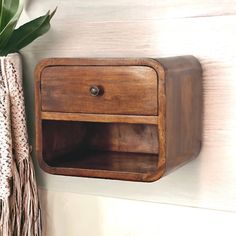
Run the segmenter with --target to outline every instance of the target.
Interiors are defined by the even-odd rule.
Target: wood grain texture
[[[129,115],[117,115],[97,114],[95,117],[94,114],[73,113],[67,113],[47,112],[42,112],[41,115],[42,119],[49,120],[55,120],[76,121],[82,121],[97,122],[118,123],[139,124],[144,124],[142,123],[149,124],[155,124],[153,125],[159,124],[158,117],[159,116],[149,116]]]
[[[159,147],[158,146],[158,140],[157,129],[156,125],[149,125],[145,124],[135,125],[126,124],[126,123],[121,124],[117,124],[103,123],[104,124],[96,123],[91,123],[88,128],[89,137],[87,137],[88,146],[93,150],[109,151],[120,152],[145,153],[152,154],[158,154]],[[154,169],[156,167],[156,163],[155,165]]]
[[[166,174],[166,170],[171,170],[196,157],[200,150],[202,135],[202,79],[201,66],[197,59],[192,56],[184,56],[180,57],[168,58],[158,60],[146,58],[97,59],[89,58],[54,58],[42,60],[37,66],[35,71],[36,79],[36,94],[35,105],[37,114],[36,119],[37,132],[36,136],[38,140],[36,145],[37,157],[42,168],[52,174],[92,177],[97,177],[137,181],[154,181]],[[60,132],[60,122],[64,128],[67,121],[60,121],[57,116],[55,125],[51,115],[51,120],[47,121],[49,128],[45,127],[41,130],[42,112],[53,113],[58,110],[62,113],[61,117],[65,117],[67,112],[83,113],[90,112],[90,116],[94,115],[96,121],[96,115],[102,113],[106,115],[111,113],[124,115],[128,112],[136,112],[139,117],[154,109],[158,115],[158,124],[151,126],[145,122],[141,125],[119,124],[112,123],[106,124],[106,120],[101,121],[105,123],[79,124],[79,131],[75,124],[75,131],[78,136],[78,143],[75,136],[70,134],[73,127],[73,122],[68,123],[68,132]],[[103,87],[104,94],[95,98],[90,96],[89,91],[91,84],[90,79],[95,80],[93,84]],[[54,143],[62,147],[62,154],[54,148]],[[80,137],[81,125],[87,127],[82,130]],[[128,170],[125,165],[134,166]],[[157,154],[155,159],[152,154]],[[37,145],[43,141],[43,145]]]
[[[41,73],[42,111],[67,112],[106,114],[141,115],[157,115],[157,74],[153,68],[142,66],[111,66],[107,67],[103,66],[60,66],[50,66],[45,68]],[[101,93],[97,96],[91,96],[90,90],[92,86],[100,87]]]
[[[95,154],[95,150],[106,152],[120,152],[126,153],[127,158],[129,156],[127,153],[139,153],[158,154],[158,150],[157,129],[155,125],[125,124],[96,123],[84,122],[74,122],[49,120],[43,120],[42,123],[43,149],[43,159],[47,162],[57,161],[57,158],[64,158],[63,164],[64,163],[71,158],[69,154],[74,152],[73,156],[77,156],[77,158],[87,160],[82,156],[86,149],[87,150]],[[154,168],[157,166],[154,163]],[[122,164],[125,165],[126,161]],[[89,167],[93,169],[93,166]],[[76,154],[77,149],[78,153]]]
[[[202,94],[202,71],[201,66],[196,58],[191,57],[187,57],[182,60],[177,61],[177,58],[165,58],[158,60],[162,64],[166,71],[166,122],[165,120],[166,128],[166,165],[168,170],[175,168],[178,164],[182,165],[189,160],[190,155],[193,158],[199,154],[202,141],[202,105],[203,101]]]
[[[24,81],[27,107],[31,137],[33,128],[33,85],[33,72],[36,64],[41,58],[49,57],[161,57],[191,54],[200,59],[203,66],[204,84],[204,118],[203,147],[200,158],[167,176],[160,181],[149,185],[135,184],[126,182],[68,178],[45,175],[37,169],[39,184],[47,188],[67,192],[76,192],[80,193],[165,203],[222,210],[236,211],[236,192],[235,185],[236,179],[235,164],[236,147],[235,143],[236,137],[236,99],[235,95],[236,85],[235,81],[236,73],[236,55],[232,52],[236,51],[235,37],[236,33],[236,16],[228,14],[234,14],[235,0],[229,1],[205,1],[201,0],[183,1],[141,1],[135,2],[126,0],[110,1],[64,1],[43,1],[32,0],[28,1],[24,21],[59,5],[58,13],[52,21],[52,30],[46,35],[23,50],[25,76]],[[55,216],[60,217],[61,213],[48,199],[48,203],[54,210]],[[124,8],[129,6],[131,10],[137,8],[132,15],[124,14]],[[105,17],[103,8],[107,5],[111,7]],[[57,232],[71,228],[71,222],[68,222],[68,228],[61,227]],[[230,229],[230,225],[222,228]],[[156,15],[150,17],[150,12]],[[54,222],[50,217],[49,223]],[[83,11],[86,6],[88,10]],[[221,221],[216,226],[221,225]],[[201,221],[200,225],[205,224]]]
[[[73,176],[96,177],[105,178],[104,175],[108,178],[114,179],[118,178],[124,180],[137,179],[145,181],[149,177],[147,176],[156,172],[156,163],[158,160],[158,156],[154,154],[140,153],[111,152],[96,151],[91,152],[87,152],[80,156],[76,153],[71,154],[66,158],[62,159],[61,162],[53,160],[47,163],[51,166],[50,173],[57,174]]]
[[[56,121],[52,122],[48,121],[43,121],[42,127],[43,139],[42,138],[43,144],[42,142],[43,150],[43,156],[45,156],[45,160],[48,162],[53,160],[54,159],[59,156],[59,157],[67,154],[76,150],[80,146],[84,145],[85,138],[86,132],[87,131],[86,126],[78,122],[62,122]]]
[[[79,21],[84,22],[119,21],[131,21],[136,20],[141,21],[179,18],[188,17],[196,17],[231,15],[236,13],[235,0],[228,0],[223,3],[219,0],[209,1],[200,0],[196,1],[180,0],[175,0],[173,1],[169,0],[157,3],[155,0],[142,0],[138,1],[132,0],[123,0],[115,1],[101,0],[97,1],[91,0],[82,0],[84,1],[71,0],[69,5],[67,1],[58,1],[60,2],[53,1],[41,0],[40,2],[36,0],[31,0],[29,2],[30,16],[39,11],[42,7],[42,5],[46,5],[53,9],[57,4],[58,8],[58,14],[55,16],[58,21],[64,21],[64,16],[65,12],[70,12],[70,18],[79,19]]]
[[[43,145],[43,159],[39,159],[41,165],[48,173],[75,176],[88,176],[116,178],[131,179],[129,178],[139,179],[146,178],[145,176],[156,171],[156,164],[158,160],[157,149],[157,141],[156,126],[146,127],[142,125],[117,125],[75,122],[49,121],[43,121],[42,129]],[[118,134],[120,130],[126,131],[122,135]],[[98,133],[99,129],[103,131]]]

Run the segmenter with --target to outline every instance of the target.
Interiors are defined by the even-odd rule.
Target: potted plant
[[[30,155],[30,150],[26,126],[24,100],[22,84],[22,76],[21,59],[18,52],[34,40],[47,32],[50,28],[50,21],[55,13],[56,8],[52,13],[48,12],[44,15],[37,18],[17,28],[16,27],[23,9],[22,1],[18,0],[0,0],[0,205],[0,235],[11,235],[16,236],[28,235],[37,236],[41,235],[41,227],[40,210],[34,171]]]

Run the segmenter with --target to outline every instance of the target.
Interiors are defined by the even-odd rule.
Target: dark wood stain
[[[118,114],[157,115],[157,104],[152,102],[157,100],[157,76],[155,70],[149,67],[141,66],[53,66],[51,67],[46,67],[42,72],[41,86],[42,100],[42,110],[45,111],[86,113],[107,114]],[[94,85],[102,88],[102,94],[96,97],[90,95],[90,88]]]
[[[53,58],[45,59],[38,64],[35,72],[36,80],[35,84],[36,130],[36,152],[41,167],[46,171],[52,174],[106,178],[137,181],[154,181],[175,168],[196,157],[200,150],[202,126],[202,73],[201,66],[196,58],[189,56],[183,56],[174,58],[154,59],[139,58],[135,59],[106,59],[102,58],[92,59]],[[89,90],[92,85],[100,86],[103,90],[99,96],[92,97]]]

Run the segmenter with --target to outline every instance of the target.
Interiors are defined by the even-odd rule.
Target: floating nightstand
[[[46,59],[37,64],[35,89],[36,99],[36,147],[37,157],[43,170],[49,173],[62,175],[105,178],[138,181],[155,181],[174,168],[189,161],[198,155],[201,145],[202,117],[202,72],[200,64],[197,59],[191,56],[183,56],[174,58],[152,59],[141,58],[133,59],[73,59],[64,58]]]

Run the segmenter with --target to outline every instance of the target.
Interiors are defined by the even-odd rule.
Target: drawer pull
[[[93,96],[97,96],[102,95],[102,88],[99,86],[94,85],[90,87],[90,95]]]

